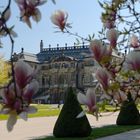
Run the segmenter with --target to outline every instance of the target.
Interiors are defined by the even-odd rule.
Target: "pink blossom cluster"
[[[105,5],[104,5],[100,3],[100,4],[103,9],[105,9],[105,11],[106,12],[102,13],[101,19],[103,23],[104,27],[110,29],[115,27],[116,25],[115,24],[117,16],[117,11],[119,7],[119,4],[120,6],[123,2],[124,4],[124,0],[112,0],[112,3],[110,5],[106,3]]]
[[[68,17],[68,13],[62,10],[56,10],[51,16],[50,18],[53,24],[59,28],[63,33],[64,29],[68,28],[72,28],[71,27],[70,23],[67,22]]]
[[[10,82],[6,87],[0,90],[0,95],[2,98],[3,99],[2,106],[0,113],[3,114],[9,114],[9,117],[7,123],[7,127],[8,131],[11,131],[17,120],[17,116],[21,116],[19,117],[27,121],[28,113],[34,113],[38,110],[34,107],[29,105],[32,103],[32,98],[34,94],[38,91],[39,85],[37,81],[34,77],[35,73],[35,72],[31,66],[21,60],[19,60],[15,65],[14,69],[15,75],[15,81]]]
[[[138,38],[135,34],[133,34],[130,39],[130,46],[135,49],[135,48],[139,48],[140,46],[140,42]]]
[[[126,100],[127,100],[127,94],[128,92],[132,94],[134,93],[133,89],[134,89],[135,84],[137,86],[140,82],[140,80],[135,77],[134,75],[139,75],[140,71],[140,57],[139,52],[140,42],[137,36],[136,35],[132,35],[130,39],[130,47],[134,49],[127,54],[125,54],[126,56],[117,56],[116,51],[117,53],[117,43],[119,36],[119,31],[116,29],[115,24],[116,20],[117,8],[123,1],[119,1],[115,0],[111,5],[106,8],[107,13],[102,15],[103,20],[103,24],[105,24],[106,28],[106,38],[108,42],[103,42],[100,40],[95,39],[91,41],[90,46],[91,53],[92,53],[94,58],[97,62],[99,65],[99,67],[96,72],[96,77],[100,84],[103,90],[103,92],[111,97],[119,103],[121,103]],[[113,55],[114,53],[117,60],[117,58],[122,59],[119,61],[117,61],[113,59]],[[137,88],[136,87],[136,92],[139,93],[139,89]],[[134,99],[134,101],[137,97],[135,93]]]
[[[48,1],[44,0],[15,0],[15,1],[17,4],[20,10],[20,11],[21,20],[24,22],[31,28],[31,23],[30,18],[31,16],[33,20],[37,22],[39,22],[41,19],[41,13],[39,9],[37,7],[41,5],[42,5]]]
[[[135,73],[139,74],[140,70],[140,56],[138,51],[140,46],[140,42],[137,36],[136,35],[132,35],[130,39],[130,47],[134,49],[134,51],[131,51],[127,56],[126,54],[118,55],[118,46],[119,38],[121,34],[117,28],[116,25],[116,21],[118,17],[118,10],[120,7],[125,1],[123,0],[112,0],[114,1],[107,3],[103,4],[99,3],[105,11],[102,15],[101,19],[105,28],[104,28],[106,33],[105,36],[106,41],[103,41],[98,39],[94,39],[90,41],[90,50],[92,54],[94,60],[96,60],[99,65],[99,67],[96,72],[96,78],[99,82],[103,92],[107,95],[109,95],[112,99],[118,103],[122,103],[122,102],[127,100],[127,92],[134,93],[132,90],[134,85],[140,84],[140,80],[133,76],[132,75],[132,78],[130,73],[135,74]],[[86,94],[79,93],[77,97],[79,102],[86,105],[88,109],[88,111],[93,113],[97,112],[96,99],[95,90],[91,88],[87,90]],[[58,27],[63,33],[66,28],[67,26],[67,21],[68,15],[67,13],[61,10],[57,10],[52,14],[51,19],[52,23]],[[70,33],[72,36],[73,34],[69,32],[66,33]],[[137,92],[139,93],[139,91],[137,88]],[[78,117],[82,115],[84,114],[80,114]],[[116,57],[116,59],[113,58]],[[119,61],[116,60],[119,59]]]

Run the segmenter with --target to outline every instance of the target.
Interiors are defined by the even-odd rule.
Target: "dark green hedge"
[[[128,101],[124,101],[120,109],[120,112],[117,119],[116,124],[119,125],[139,125],[140,123],[140,116],[139,111],[136,106],[136,105],[131,96],[131,94],[128,94]]]
[[[68,91],[67,98],[65,102],[58,118],[54,127],[53,133],[55,137],[85,137],[90,135],[92,129],[91,128],[88,120],[86,116],[86,115],[80,118],[76,118],[76,117],[79,113],[83,111],[80,105],[74,92],[73,88],[69,88]]]

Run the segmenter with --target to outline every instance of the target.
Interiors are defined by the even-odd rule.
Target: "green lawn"
[[[33,114],[29,114],[29,118],[38,117],[55,116],[59,115],[60,111],[61,110],[57,108],[57,105],[53,106],[55,105],[41,104],[34,104],[31,106],[36,106],[38,109],[37,113]],[[105,104],[104,108],[104,110],[101,106],[99,110],[101,111],[99,112],[114,112],[116,109],[116,108],[110,105],[106,105]],[[0,114],[0,120],[6,120],[8,117],[8,115],[4,115]],[[85,106],[81,106],[84,108],[85,108]],[[140,110],[140,106],[139,104],[139,108]],[[117,108],[119,111],[119,107]]]
[[[33,139],[36,140],[96,140],[94,139],[99,138],[112,135],[117,134],[128,131],[136,129],[140,129],[140,125],[134,125],[128,126],[124,125],[126,126],[109,125],[110,126],[106,126],[98,128],[93,128],[92,131],[91,135],[89,137],[81,138],[56,138],[52,136],[46,137],[47,138]]]
[[[52,105],[46,105],[42,104],[38,105],[33,104],[32,106],[36,106],[38,110],[37,113],[33,114],[29,114],[29,118],[38,117],[39,117],[54,116],[59,115],[60,111],[60,109],[58,109],[56,105],[55,107]],[[8,115],[2,115],[1,113],[0,118],[0,120],[6,120],[8,117]]]
[[[51,116],[55,116],[59,115],[60,111],[60,109],[58,109],[56,105],[55,107],[52,105],[36,105],[36,106],[38,109],[37,113],[33,114],[29,114],[29,116],[30,118],[35,117],[42,117]]]

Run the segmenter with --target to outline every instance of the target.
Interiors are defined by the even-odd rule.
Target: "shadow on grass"
[[[30,139],[33,140],[96,140],[92,137],[78,137],[64,138],[56,138],[53,136],[49,136],[47,137],[43,137],[45,138],[41,137],[39,139],[39,137],[35,139]]]
[[[38,138],[40,137],[32,139],[33,140],[96,140],[94,139],[99,138],[113,135],[125,132],[136,129],[140,129],[140,125],[124,125],[126,126],[122,125],[124,126],[120,125],[119,126],[117,125],[107,125],[109,126],[105,126],[97,128],[93,128],[92,131],[91,135],[88,137],[81,137],[83,138],[78,137],[74,138],[76,137],[66,138],[57,138],[53,136],[49,136],[45,137],[47,136],[42,137]]]

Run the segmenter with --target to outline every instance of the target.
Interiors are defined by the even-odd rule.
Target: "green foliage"
[[[10,69],[10,65],[1,58],[0,59],[0,86],[2,86],[7,83],[8,83],[9,80],[8,73]]]
[[[68,89],[67,98],[62,109],[54,127],[53,133],[55,137],[84,137],[89,136],[91,132],[91,128],[87,118],[85,114],[82,118],[76,118],[79,113],[83,111],[82,108],[77,100],[76,96],[72,88],[70,88]]]
[[[99,112],[115,112],[121,109],[120,108],[119,106],[111,105],[110,105],[108,100],[104,100],[100,103],[97,103],[97,104],[99,108]]]
[[[124,101],[124,102],[121,107],[120,112],[118,116],[117,121],[116,120],[117,125],[136,125],[140,124],[140,115],[135,103],[132,98],[130,93],[129,95],[128,93],[128,101]]]

